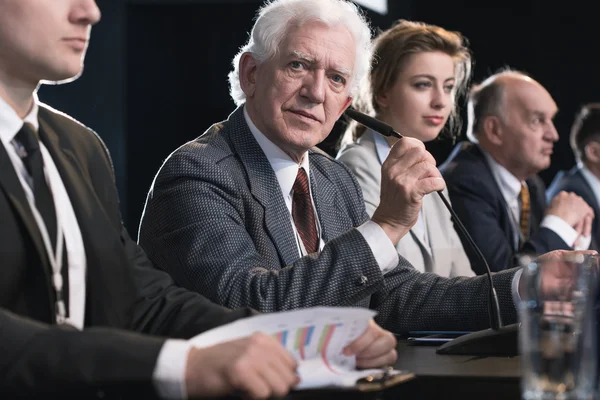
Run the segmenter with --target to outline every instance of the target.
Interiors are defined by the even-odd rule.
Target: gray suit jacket
[[[266,312],[314,306],[358,306],[369,307],[378,311],[377,322],[396,333],[419,329],[480,329],[488,326],[487,306],[488,284],[485,277],[445,279],[433,274],[418,273],[402,256],[397,267],[383,276],[365,238],[354,228],[367,221],[361,190],[351,172],[343,165],[317,149],[309,150],[311,186],[325,244],[320,254],[300,257],[289,215],[275,175],[267,159],[245,123],[242,109],[238,108],[226,121],[214,125],[200,137],[182,146],[169,156],[159,171],[150,190],[141,223],[139,240],[152,260],[171,274],[179,284],[199,292],[216,302],[230,307],[244,305]],[[513,270],[494,275],[506,322],[515,321],[516,315],[511,292]]]
[[[424,227],[424,233],[412,228],[410,233],[402,238],[396,247],[399,254],[406,258],[416,269],[422,272],[432,272],[444,277],[465,276],[475,276],[471,265],[453,225],[450,214],[437,194],[431,194],[424,197],[422,208]],[[381,162],[377,153],[375,138],[376,133],[370,130],[366,130],[356,143],[346,146],[340,153],[337,158],[345,164],[353,173],[361,186],[367,212],[371,217],[379,205],[380,199],[381,175]],[[424,235],[426,235],[430,245],[427,247]],[[448,196],[446,189],[444,194]]]

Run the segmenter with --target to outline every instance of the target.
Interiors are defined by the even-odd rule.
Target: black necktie
[[[56,247],[57,221],[53,197],[44,175],[43,162],[42,156],[37,135],[33,127],[29,124],[25,123],[19,132],[17,133],[16,138],[21,144],[25,150],[26,154],[21,157],[32,179],[33,183],[33,190],[36,207],[43,219],[52,244],[52,250],[55,251]]]
[[[44,172],[42,154],[40,148],[38,136],[33,126],[29,124],[25,123],[15,138],[23,147],[26,154],[22,154],[21,158],[24,164],[32,178],[33,184],[33,190],[36,207],[43,220],[52,245],[52,256],[55,256],[57,235],[57,220],[54,201],[52,193],[46,181]],[[63,284],[62,293],[56,293],[62,297],[65,304],[68,316],[68,260],[66,247],[63,247],[62,263],[61,274],[63,278]]]

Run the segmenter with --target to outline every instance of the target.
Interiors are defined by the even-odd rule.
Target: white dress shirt
[[[266,156],[276,176],[287,207],[290,213],[290,219],[295,232],[298,246],[299,255],[303,256],[307,254],[295,227],[291,213],[293,193],[292,189],[299,168],[304,168],[310,179],[309,157],[304,156],[300,164],[296,162],[262,133],[258,129],[252,121],[244,106],[244,118],[256,140]],[[387,235],[379,225],[370,220],[356,228],[363,236],[371,249],[380,269],[384,274],[397,266],[399,259],[394,245]],[[321,237],[321,229],[312,194],[312,183],[310,189],[319,238],[319,249],[323,249],[324,243]]]
[[[40,149],[44,165],[44,171],[47,183],[52,193],[55,205],[57,222],[62,227],[68,260],[69,292],[69,313],[68,323],[79,329],[84,329],[86,289],[86,252],[77,219],[62,179],[52,158],[44,144],[40,141]],[[37,212],[32,186],[32,179],[17,151],[18,144],[14,139],[24,123],[30,123],[37,131],[39,127],[38,114],[39,106],[37,97],[34,93],[34,102],[31,110],[23,120],[17,114],[0,96],[0,139],[7,152],[17,174],[33,213]],[[181,340],[167,340],[163,346],[159,355],[153,377],[156,389],[163,398],[184,398],[186,394],[184,385],[185,369],[189,347],[188,342]],[[46,231],[42,218],[37,218],[40,231]]]
[[[513,247],[516,251],[519,247],[519,242],[522,235],[520,227],[520,220],[521,206],[519,202],[519,196],[522,183],[526,185],[526,183],[520,181],[504,167],[497,162],[489,153],[481,149],[491,169],[495,180],[499,187],[503,197],[508,205],[510,218],[513,229]],[[589,248],[591,241],[591,236],[578,240],[578,233],[565,221],[559,217],[554,215],[545,215],[540,225],[551,230],[557,234],[563,241],[576,250],[585,250]]]

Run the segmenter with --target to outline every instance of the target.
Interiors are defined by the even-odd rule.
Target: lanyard
[[[53,251],[49,235],[43,219],[34,204],[32,208],[34,217],[39,227],[52,270],[52,283],[56,297],[55,310],[56,320],[58,324],[64,324],[68,322],[66,315],[66,308],[63,295],[64,282],[61,274],[64,248],[64,234],[58,209],[55,207],[57,219],[56,250]]]

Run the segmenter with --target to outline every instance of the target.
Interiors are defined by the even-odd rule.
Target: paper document
[[[365,331],[370,320],[377,313],[369,309],[357,308],[316,307],[291,311],[263,314],[238,320],[203,333],[190,340],[196,347],[205,347],[249,336],[256,332],[262,332],[275,337],[298,361],[298,373],[301,380],[296,389],[316,388],[329,386],[348,387],[355,385],[357,380],[373,373],[380,373],[382,370],[356,370],[355,356],[345,356],[342,352],[345,347],[356,339]]]

